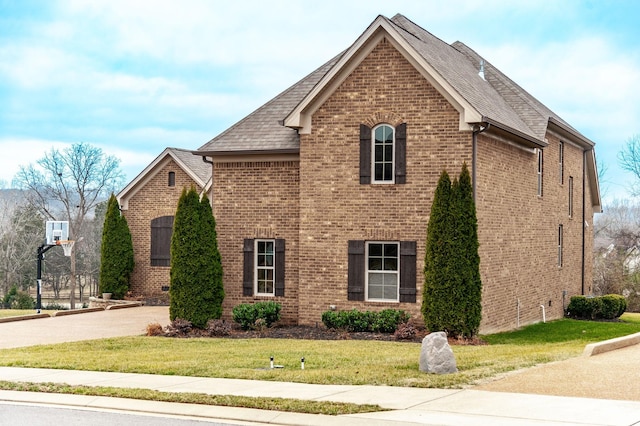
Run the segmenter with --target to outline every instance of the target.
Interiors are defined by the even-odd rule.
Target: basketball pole
[[[41,296],[42,290],[41,292],[42,284],[42,262],[44,259],[44,253],[55,245],[42,244],[37,250],[37,291],[36,306],[37,314],[41,314]]]

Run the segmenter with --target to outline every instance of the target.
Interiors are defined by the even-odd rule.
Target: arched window
[[[393,183],[394,177],[394,157],[395,133],[393,128],[384,124],[374,128],[374,132],[372,152],[372,166],[373,182],[388,183]]]
[[[406,184],[406,123],[401,123],[395,129],[387,124],[380,124],[372,129],[365,124],[360,124],[360,184]]]

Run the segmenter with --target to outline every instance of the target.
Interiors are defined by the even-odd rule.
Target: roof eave
[[[563,137],[577,144],[582,147],[587,149],[595,147],[595,143],[590,140],[578,132],[574,129],[566,125],[562,122],[553,117],[549,117],[549,128]]]
[[[472,124],[480,121],[482,115],[467,101],[403,38],[391,22],[383,16],[378,16],[362,35],[348,48],[340,59],[283,121],[284,126],[296,129],[302,134],[307,134],[311,132],[311,116],[315,111],[333,92],[377,45],[385,36],[402,55],[460,112],[460,130],[470,130]]]
[[[272,155],[295,154],[299,154],[299,148],[289,148],[287,149],[279,149],[257,150],[225,150],[217,151],[213,150],[201,151],[195,151],[193,152],[195,155],[211,157],[223,156],[252,155]]]
[[[167,148],[159,155],[144,169],[118,193],[116,197],[121,209],[127,211],[129,198],[135,194],[139,188],[143,186],[156,174],[151,172],[168,157],[171,157],[182,170],[186,173],[200,186],[204,188],[207,186],[207,182],[203,182],[198,175],[191,170],[178,156],[173,153],[173,148]]]
[[[487,133],[493,133],[503,137],[506,137],[514,142],[518,143],[529,148],[543,148],[547,146],[548,142],[539,139],[512,128],[488,117],[484,116],[482,118],[482,123],[490,124]]]

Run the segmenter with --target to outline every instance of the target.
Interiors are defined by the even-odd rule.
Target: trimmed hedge
[[[322,322],[328,328],[345,330],[349,332],[376,332],[391,333],[395,332],[400,324],[405,323],[409,320],[410,315],[401,310],[387,309],[377,312],[367,311],[359,311],[354,309],[349,311],[327,311],[322,314]]]
[[[234,307],[232,311],[234,322],[238,323],[244,331],[255,328],[259,325],[258,320],[264,321],[264,326],[269,327],[280,319],[281,304],[271,301],[266,302],[258,302],[254,304],[241,304]]]
[[[577,319],[587,319],[591,320],[604,319],[612,319],[619,318],[626,310],[627,306],[627,302],[624,296],[613,294],[595,297],[577,296],[571,297],[570,302],[567,308],[567,316]]]

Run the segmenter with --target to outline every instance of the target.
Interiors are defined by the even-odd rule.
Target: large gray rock
[[[422,344],[419,362],[419,367],[420,371],[428,373],[443,374],[456,373],[457,369],[455,358],[452,350],[448,343],[445,332],[435,332],[428,335],[423,339]]]

